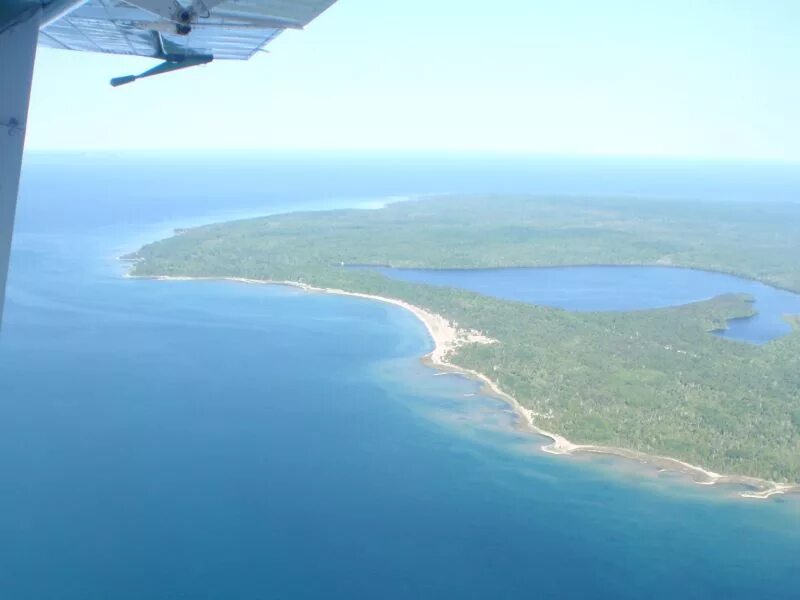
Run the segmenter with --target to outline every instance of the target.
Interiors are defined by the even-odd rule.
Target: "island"
[[[427,361],[483,381],[487,391],[509,401],[531,427],[553,439],[544,449],[556,453],[589,452],[613,453],[692,473],[700,483],[728,481],[749,485],[751,497],[794,490],[800,479],[800,317],[786,314],[791,332],[760,346],[731,340],[710,333],[725,328],[729,320],[754,315],[752,298],[742,294],[727,294],[680,306],[624,312],[577,312],[494,297],[462,289],[397,280],[369,266],[439,269],[476,269],[594,265],[639,265],[695,268],[751,278],[789,291],[800,292],[800,204],[760,202],[722,202],[620,198],[485,196],[434,196],[399,202],[381,208],[290,213],[198,227],[147,245],[130,256],[132,277],[230,279],[296,285],[310,290],[357,295],[404,306],[424,321],[437,344]]]

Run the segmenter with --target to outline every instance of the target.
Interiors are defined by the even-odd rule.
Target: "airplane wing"
[[[216,59],[248,59],[286,29],[301,29],[333,4],[334,0],[0,0],[0,324],[2,317],[32,76],[37,44],[60,49],[151,57],[161,62],[142,74],[113,78],[110,83],[115,86],[131,83],[137,79],[210,62]]]
[[[301,29],[331,5],[336,0],[231,0],[215,3],[211,0],[184,5],[170,11],[169,7],[175,0],[159,4],[153,1],[91,0],[40,30],[39,45],[82,51],[143,56],[157,58],[182,55],[211,56],[215,59],[248,59],[286,29]],[[181,8],[188,12],[181,20]]]

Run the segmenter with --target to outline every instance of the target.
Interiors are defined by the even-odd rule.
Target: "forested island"
[[[678,307],[627,312],[576,312],[493,298],[464,290],[399,281],[368,269],[353,269],[351,265],[457,269],[586,265],[650,265],[691,267],[740,275],[800,293],[800,205],[612,199],[448,196],[401,202],[376,210],[343,210],[286,214],[192,228],[168,239],[149,244],[131,256],[133,276],[232,278],[294,283],[397,299],[440,316],[464,329],[481,333],[497,343],[463,343],[446,357],[450,364],[483,374],[534,414],[537,425],[577,443],[627,449],[651,455],[667,456],[727,474],[755,477],[776,482],[800,483],[800,318],[787,314],[793,332],[763,345],[735,342],[708,333],[726,327],[727,320],[753,315],[751,297],[732,294]]]

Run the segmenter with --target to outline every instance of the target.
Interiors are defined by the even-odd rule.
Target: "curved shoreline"
[[[333,288],[321,288],[293,281],[262,280],[237,277],[144,276],[125,274],[124,277],[165,281],[228,281],[254,285],[278,285],[297,288],[306,292],[357,297],[390,304],[400,307],[410,312],[422,322],[434,343],[434,349],[421,358],[425,364],[467,377],[483,384],[483,392],[500,399],[509,404],[528,429],[539,435],[549,438],[553,441],[540,447],[543,452],[558,455],[569,455],[581,453],[604,454],[633,460],[690,476],[697,485],[731,484],[754,488],[738,493],[741,498],[767,499],[772,496],[790,493],[800,493],[800,484],[779,483],[755,477],[721,474],[675,458],[649,454],[623,448],[585,444],[575,444],[563,436],[543,429],[534,423],[536,412],[525,407],[515,398],[501,389],[498,384],[482,373],[452,363],[447,360],[448,354],[464,343],[496,343],[476,332],[466,332],[440,315],[399,299]]]

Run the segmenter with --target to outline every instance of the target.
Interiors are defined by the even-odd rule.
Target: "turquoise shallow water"
[[[549,598],[707,598],[800,597],[800,502],[795,498],[742,502],[730,490],[705,488],[617,460],[556,458],[537,451],[542,439],[518,430],[507,406],[477,394],[473,383],[423,367],[417,357],[431,348],[422,325],[399,308],[357,299],[304,294],[291,289],[217,282],[165,282],[122,279],[114,254],[177,224],[232,214],[365,202],[435,186],[410,167],[402,185],[396,160],[371,168],[359,194],[348,186],[364,172],[362,164],[331,166],[312,157],[294,164],[295,171],[330,172],[325,196],[311,183],[304,190],[291,169],[238,175],[235,200],[225,191],[223,166],[170,196],[171,171],[152,173],[151,165],[90,157],[68,167],[62,159],[28,162],[5,326],[0,341],[0,597],[4,599],[211,598]],[[270,175],[279,192],[257,191]],[[516,186],[535,186],[518,173]]]

